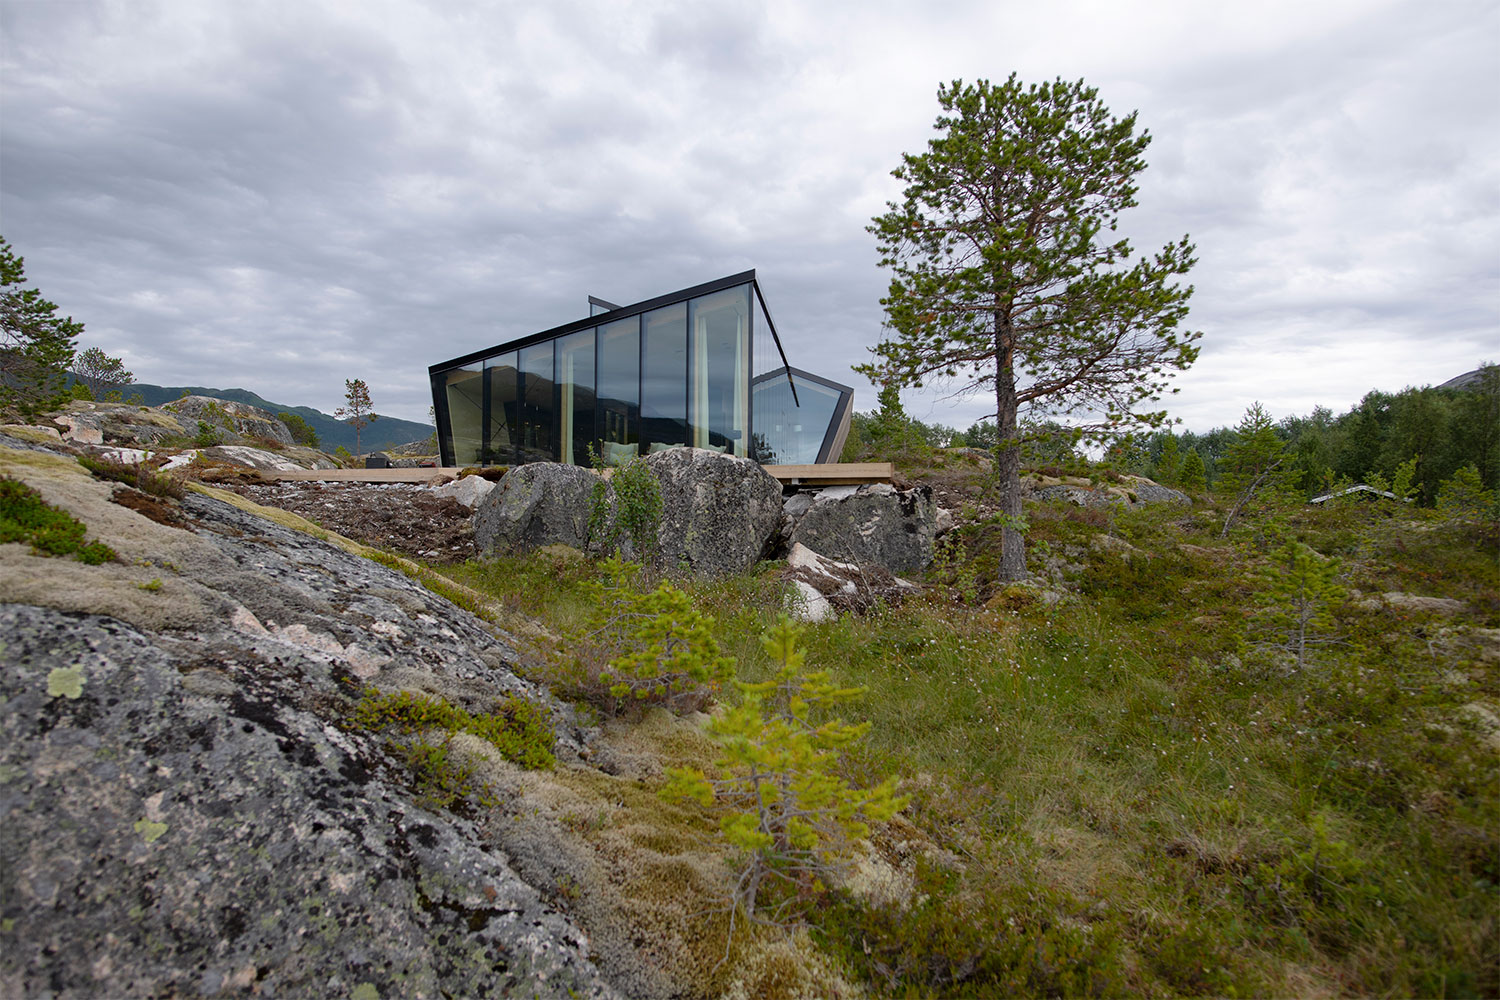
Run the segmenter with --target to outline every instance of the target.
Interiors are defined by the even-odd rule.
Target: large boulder
[[[658,537],[659,557],[667,568],[684,567],[697,576],[723,576],[744,572],[765,555],[781,522],[782,496],[780,483],[755,462],[708,450],[683,448],[661,451],[644,459],[660,483],[663,511]]]
[[[598,481],[596,473],[581,467],[556,463],[532,463],[514,468],[501,479],[499,485],[480,499],[475,516],[474,533],[476,549],[482,554],[528,551],[547,545],[560,544],[583,550],[588,543],[588,524],[594,486]]]
[[[790,544],[801,544],[830,558],[863,566],[878,566],[894,574],[924,569],[932,561],[938,521],[931,488],[924,485],[900,492],[890,484],[879,483],[856,487],[832,487],[806,501],[789,505],[797,515],[787,534]]]
[[[1191,506],[1192,498],[1179,490],[1163,486],[1143,477],[1133,476],[1121,476],[1118,481],[1097,486],[1077,477],[1061,480],[1043,476],[1035,479],[1028,477],[1023,480],[1023,488],[1030,489],[1030,499],[1037,501],[1059,500],[1082,507],[1101,508],[1124,506],[1132,508],[1163,503]]]

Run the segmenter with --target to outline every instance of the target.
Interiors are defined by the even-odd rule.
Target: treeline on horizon
[[[1485,363],[1464,388],[1411,387],[1392,393],[1373,389],[1343,415],[1319,405],[1307,416],[1284,416],[1274,424],[1288,474],[1309,498],[1347,484],[1391,482],[1402,465],[1416,459],[1412,485],[1417,503],[1433,505],[1440,485],[1466,466],[1475,466],[1486,490],[1500,491],[1500,365]],[[1146,476],[1164,485],[1179,486],[1191,452],[1201,459],[1205,489],[1215,489],[1223,462],[1242,433],[1240,426],[1216,428],[1205,433],[1162,429],[1113,444],[1103,456],[1104,464],[1118,471]],[[996,443],[996,424],[986,419],[964,430],[892,415],[887,408],[854,415],[845,461],[870,457],[889,434],[892,418],[904,421],[906,444],[921,447],[971,447],[992,450]],[[1022,447],[1027,465],[1066,468],[1084,461],[1064,427],[1042,423],[1058,433]]]

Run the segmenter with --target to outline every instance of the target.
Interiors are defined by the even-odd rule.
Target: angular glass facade
[[[443,465],[507,465],[550,460],[588,466],[591,452],[612,466],[666,448],[692,446],[752,458],[765,463],[807,464],[835,460],[849,423],[853,390],[789,366],[751,271],[621,308],[590,297],[590,317],[429,368]],[[757,348],[778,366],[752,378]]]

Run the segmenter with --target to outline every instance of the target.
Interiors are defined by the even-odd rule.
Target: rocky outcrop
[[[613,994],[593,963],[586,935],[491,847],[497,828],[424,806],[408,771],[377,737],[347,724],[362,686],[427,691],[479,712],[511,693],[549,706],[558,720],[559,754],[578,754],[567,710],[514,673],[515,645],[494,628],[384,566],[206,495],[189,494],[176,509],[188,528],[169,527],[110,501],[114,486],[88,477],[70,457],[0,448],[0,472],[22,478],[120,553],[120,561],[97,566],[38,556],[21,544],[0,545],[0,705],[0,792],[7,818],[0,826],[0,898],[5,926],[0,958],[0,995],[552,996]]]
[[[789,614],[799,620],[815,622],[828,620],[847,610],[867,610],[880,602],[897,602],[908,592],[918,589],[915,584],[895,576],[877,566],[841,562],[827,558],[795,542],[787,556],[786,579],[792,584],[785,605]]]
[[[119,403],[105,403],[73,401],[63,411],[48,415],[51,422],[60,428],[64,439],[82,444],[113,444],[152,447],[161,442],[189,436],[186,424],[175,415],[160,409]]]
[[[780,483],[755,462],[703,449],[680,448],[663,451],[647,457],[644,462],[660,482],[663,514],[658,536],[659,557],[667,568],[683,568],[697,575],[714,577],[742,573],[767,554],[782,519],[782,496]]]
[[[189,396],[163,405],[160,409],[176,416],[187,426],[196,429],[199,421],[227,432],[241,439],[266,439],[288,446],[295,443],[286,425],[269,411],[243,403],[203,396]],[[245,440],[234,440],[225,443],[245,444]]]
[[[932,562],[937,525],[936,509],[930,488],[924,485],[900,492],[889,484],[879,483],[862,486],[829,487],[818,494],[799,495],[786,502],[786,514],[789,520],[784,532],[789,544],[800,544],[837,561],[879,567],[893,574],[921,570]]]
[[[1135,507],[1165,503],[1191,506],[1192,498],[1178,490],[1162,486],[1142,477],[1122,476],[1119,482],[1096,486],[1083,479],[1060,480],[1047,477],[1023,479],[1023,487],[1030,488],[1030,499],[1037,501],[1061,501],[1083,507],[1102,508],[1113,506]]]
[[[587,547],[589,514],[593,489],[598,480],[595,473],[581,467],[556,463],[534,463],[514,468],[503,477],[497,487],[484,496],[476,510],[474,528],[475,548],[481,555],[527,551],[558,543],[580,549]]]

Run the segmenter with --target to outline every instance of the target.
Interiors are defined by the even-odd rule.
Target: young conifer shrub
[[[1262,606],[1261,623],[1277,642],[1296,656],[1299,670],[1307,665],[1310,646],[1330,641],[1335,625],[1331,610],[1333,605],[1344,598],[1345,592],[1339,582],[1340,565],[1336,560],[1324,557],[1303,543],[1291,542],[1274,553],[1271,564],[1262,575],[1267,586],[1261,597]]]
[[[850,724],[831,714],[836,706],[862,693],[862,688],[837,688],[826,671],[807,672],[799,641],[803,628],[784,615],[762,638],[763,647],[777,666],[774,677],[762,683],[738,683],[745,699],[737,708],[710,722],[707,731],[723,745],[717,765],[723,777],[711,778],[696,768],[673,769],[661,794],[667,798],[687,798],[724,809],[720,827],[727,840],[746,855],[747,863],[734,889],[734,899],[753,919],[762,888],[769,878],[791,888],[817,885],[854,843],[868,835],[870,822],[887,820],[905,806],[907,797],[896,795],[894,777],[869,790],[853,787],[836,773],[841,751],[865,735],[870,723]]]
[[[636,588],[641,567],[614,555],[600,563],[602,579],[588,584],[596,609],[585,631],[575,642],[575,665],[581,694],[612,715],[633,704],[660,704],[677,711],[698,709],[706,705],[720,685],[734,676],[734,660],[722,655],[713,633],[714,618],[695,609],[688,594],[664,581],[648,592]]]

